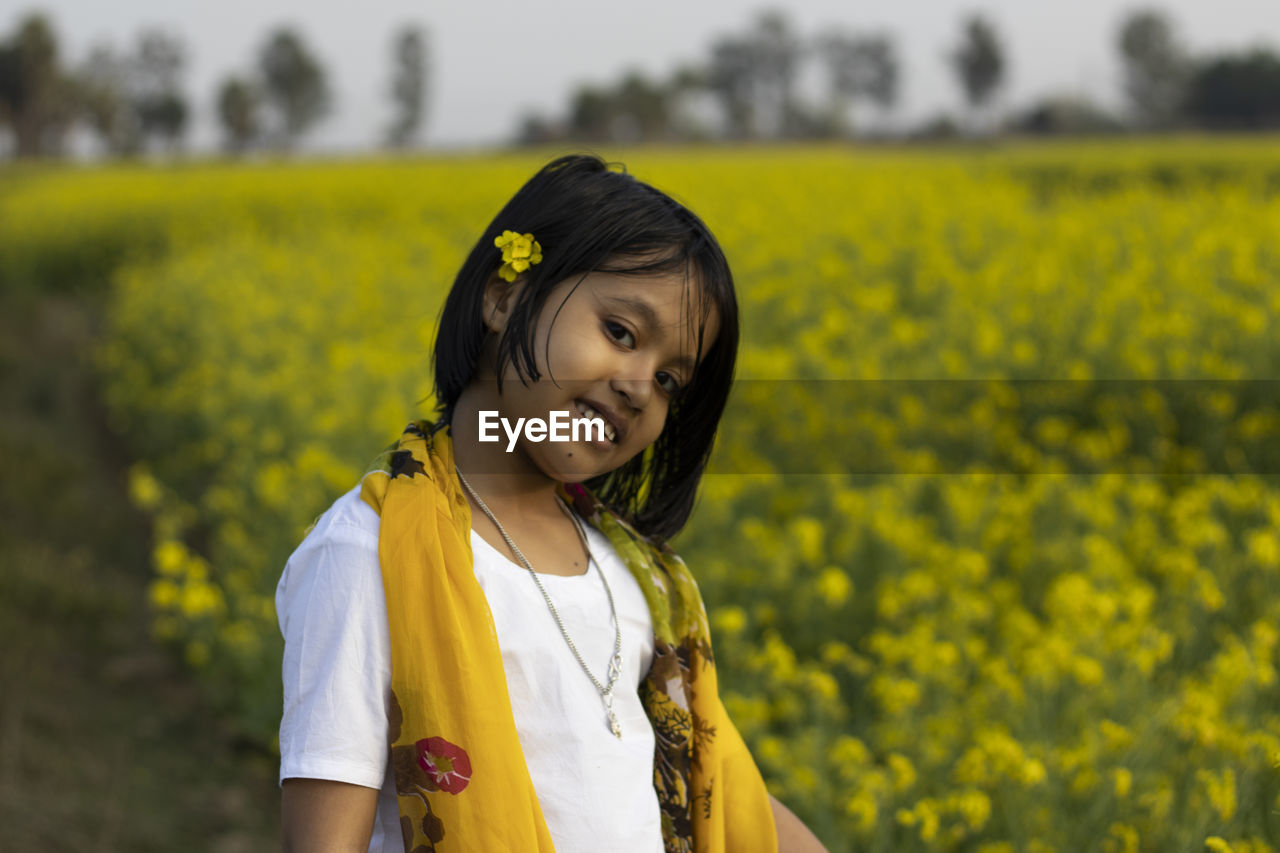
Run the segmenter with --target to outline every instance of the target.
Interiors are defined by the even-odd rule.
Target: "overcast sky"
[[[47,0],[41,3],[0,0],[0,34],[7,36],[24,13],[38,8],[49,14],[62,41],[65,62],[78,63],[97,41],[131,48],[139,29],[159,26],[184,38],[191,55],[186,87],[196,111],[191,142],[205,148],[217,139],[212,106],[216,83],[231,73],[248,71],[269,30],[283,23],[296,26],[327,67],[335,97],[335,111],[310,134],[308,148],[353,150],[376,142],[389,119],[390,40],[397,26],[411,21],[427,28],[433,60],[426,142],[451,146],[501,142],[511,137],[523,113],[561,114],[575,84],[614,81],[628,68],[663,76],[678,64],[700,61],[717,35],[746,29],[762,7],[784,9],[800,36],[810,36],[831,28],[886,30],[896,37],[905,68],[899,122],[958,107],[961,98],[943,58],[956,39],[961,18],[972,10],[992,17],[1009,51],[1009,83],[1001,99],[1012,106],[1044,94],[1086,94],[1109,105],[1119,101],[1114,43],[1117,24],[1136,5],[1155,5],[1171,13],[1186,44],[1195,52],[1265,43],[1280,49],[1280,0],[1076,0],[1050,3],[1043,0],[896,0],[876,4],[829,0],[797,0],[773,4],[743,0],[641,0],[622,4],[593,0],[553,0],[426,3],[422,0],[363,0],[338,4],[324,0]]]

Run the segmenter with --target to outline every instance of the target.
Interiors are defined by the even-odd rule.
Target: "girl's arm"
[[[281,763],[281,820],[284,851],[367,852],[376,818],[379,789],[385,784],[388,758],[388,708],[391,662],[384,595],[378,554],[377,515],[353,492],[336,502],[289,559],[277,590],[276,607],[285,641],[282,669],[283,707],[280,735]]]
[[[282,799],[283,851],[304,851],[308,853],[367,853],[376,814],[378,790],[348,783],[316,779],[290,778],[283,782]]]
[[[779,853],[829,853],[824,845],[795,814],[770,794],[769,797],[777,833]]]

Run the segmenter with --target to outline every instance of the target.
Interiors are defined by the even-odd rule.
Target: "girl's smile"
[[[615,443],[625,435],[625,429],[620,418],[608,407],[595,401],[587,401],[579,400],[575,402],[579,413],[584,420],[590,421],[598,419],[604,422],[604,437],[610,443]]]

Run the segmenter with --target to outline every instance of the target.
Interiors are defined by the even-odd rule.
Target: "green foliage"
[[[0,291],[0,452],[6,463],[0,487],[0,697],[5,784],[0,785],[0,814],[5,850],[73,851],[88,844],[100,850],[160,853],[190,847],[193,836],[201,849],[279,850],[278,765],[265,750],[246,751],[230,726],[212,711],[198,684],[152,641],[146,596],[150,547],[145,516],[129,503],[115,440],[102,426],[91,354],[103,310],[103,295],[23,291]]]

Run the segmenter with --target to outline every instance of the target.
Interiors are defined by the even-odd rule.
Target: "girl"
[[[739,339],[731,272],[717,243],[700,219],[667,196],[590,156],[556,159],[535,175],[497,215],[467,258],[444,305],[435,350],[437,421],[413,423],[374,471],[322,516],[287,563],[276,593],[285,641],[281,768],[285,849],[373,851],[617,851],[822,850],[815,836],[771,795],[719,700],[705,612],[688,570],[664,543],[686,523],[728,393]]]

